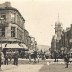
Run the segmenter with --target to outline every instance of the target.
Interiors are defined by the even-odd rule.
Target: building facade
[[[55,23],[55,35],[53,35],[51,43],[51,54],[54,59],[55,55],[54,57],[55,53],[59,53],[60,54],[62,46],[62,41],[61,40],[63,32],[62,24],[59,19],[59,15],[58,18],[58,19]]]
[[[31,37],[31,50],[34,49],[32,50],[37,50],[37,43],[35,39],[35,37]]]
[[[56,36],[54,35],[51,42],[51,52],[53,53],[55,50],[61,53],[62,54],[63,53],[67,53],[71,50],[69,49],[72,49],[72,23],[70,27],[66,27],[66,29],[64,30],[62,29],[60,33],[61,33],[59,39],[57,39],[57,33],[58,29],[57,31],[56,26],[55,29]]]
[[[59,20],[59,18],[55,23],[55,34],[52,39],[51,43],[51,47],[52,51],[56,51],[54,50],[59,51],[60,51],[60,42],[63,30],[62,25],[62,24]]]
[[[21,14],[17,9],[12,7],[10,3],[11,2],[6,2],[2,4],[0,4],[0,44],[7,43],[5,44],[10,43],[16,43],[21,44],[21,43],[26,45],[28,49],[31,48],[32,48],[31,45],[33,42],[35,45],[36,41],[35,43],[35,37],[33,41],[32,39],[33,38],[29,36],[29,32],[25,29],[25,25],[24,22],[25,24],[25,19],[23,18]]]
[[[2,4],[0,4],[0,41],[5,42],[24,42],[24,27],[25,29],[24,25],[25,21],[24,19],[18,10],[12,7],[11,6],[10,2],[6,2]],[[2,40],[1,41],[1,39],[2,39]]]

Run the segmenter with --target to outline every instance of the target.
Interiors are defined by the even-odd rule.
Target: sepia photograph
[[[72,70],[72,1],[70,0],[0,0],[0,72],[71,72]]]

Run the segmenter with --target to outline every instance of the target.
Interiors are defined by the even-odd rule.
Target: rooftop
[[[18,13],[22,18],[25,22],[25,20],[22,16],[21,14],[16,8],[12,7],[10,2],[6,2],[2,4],[0,4],[0,10],[13,10],[17,12],[18,12]]]

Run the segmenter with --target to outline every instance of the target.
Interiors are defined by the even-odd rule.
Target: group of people
[[[18,65],[18,62],[19,54],[17,50],[13,55],[11,55],[7,52],[5,53],[3,61],[2,62],[2,57],[3,53],[1,51],[0,56],[0,65],[5,64],[3,65],[8,65],[9,63],[9,59],[11,62],[11,59],[13,59],[13,63],[14,65]]]
[[[65,69],[66,67],[67,69],[70,61],[71,63],[70,59],[70,55],[71,54],[67,53],[62,55],[62,60],[63,58],[66,65]],[[54,62],[58,62],[58,60],[60,56],[60,54],[55,52],[54,53],[54,60],[55,58]]]
[[[31,54],[30,52],[29,54],[29,63],[31,63],[31,59],[34,59],[34,63],[38,63],[37,62],[39,63],[40,59],[45,60],[46,59],[45,54],[45,52],[42,52],[40,53],[36,51],[35,51]]]

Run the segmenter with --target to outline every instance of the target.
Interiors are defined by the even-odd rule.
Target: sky
[[[37,42],[37,44],[44,45],[52,46],[51,45],[51,41],[52,37],[55,33],[54,32],[54,27],[55,23],[58,19],[58,13],[59,15],[59,20],[61,21],[62,25],[62,26],[65,30],[66,27],[70,27],[70,24],[72,24],[72,1],[70,0],[0,0],[0,4],[6,2],[6,1],[10,1],[12,6],[18,9],[22,16],[24,17],[25,21],[25,27],[28,31],[30,36],[35,37],[35,38]]]

